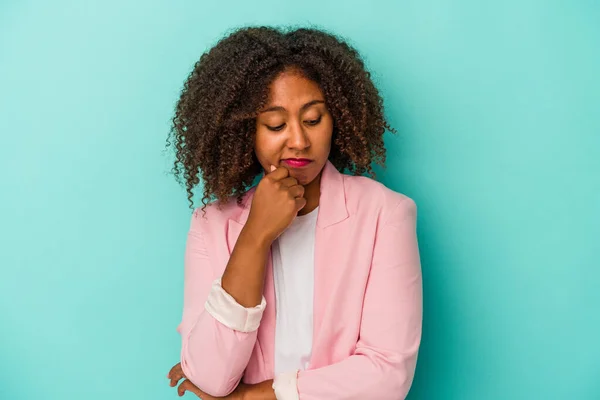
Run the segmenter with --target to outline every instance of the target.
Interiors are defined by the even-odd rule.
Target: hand
[[[176,386],[179,380],[186,377],[183,372],[181,367],[181,363],[177,363],[177,364],[173,366],[167,375],[167,378],[170,379],[170,386],[172,387]]]
[[[271,172],[263,177],[258,185],[253,198],[247,225],[252,229],[260,231],[267,241],[273,241],[290,226],[297,214],[306,204],[306,200],[304,197],[304,187],[298,184],[297,180],[289,175],[289,170],[284,167],[279,167],[271,166]]]
[[[230,395],[223,397],[216,397],[208,395],[196,386],[188,379],[185,376],[182,370],[180,362],[172,367],[167,376],[170,380],[170,386],[172,387],[176,386],[180,379],[186,378],[178,387],[177,390],[180,397],[184,395],[187,390],[195,394],[203,400],[216,400],[220,399],[231,400],[243,400],[245,392],[249,389],[250,385],[240,383],[236,389]]]

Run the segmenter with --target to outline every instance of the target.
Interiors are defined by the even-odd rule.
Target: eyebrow
[[[303,111],[313,105],[321,103],[323,104],[326,103],[322,100],[313,100],[303,105],[300,110]],[[287,111],[284,107],[280,106],[275,106],[259,111],[262,113],[274,111]]]

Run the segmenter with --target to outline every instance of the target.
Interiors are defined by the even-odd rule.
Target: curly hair
[[[167,147],[174,145],[176,156],[172,170],[180,184],[185,181],[190,208],[193,208],[193,190],[202,177],[204,183],[203,210],[212,198],[223,204],[234,195],[240,205],[244,193],[262,171],[253,149],[257,116],[268,100],[270,83],[282,72],[290,67],[300,70],[305,76],[319,85],[324,95],[326,105],[333,119],[332,145],[328,160],[340,171],[347,170],[356,175],[367,174],[374,175],[371,165],[373,161],[384,167],[386,157],[383,136],[386,130],[396,134],[384,118],[383,101],[358,52],[341,38],[321,30],[305,28],[289,30],[271,27],[245,27],[234,31],[201,56],[187,78],[178,101],[167,141]]]

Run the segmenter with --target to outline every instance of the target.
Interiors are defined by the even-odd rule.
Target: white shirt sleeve
[[[277,400],[299,400],[299,396],[297,388],[297,375],[299,371],[297,369],[296,371],[283,373],[280,374],[275,377],[272,387],[274,390]]]
[[[209,295],[205,303],[205,310],[218,321],[231,329],[243,332],[251,332],[258,329],[266,305],[266,301],[264,295],[260,304],[254,307],[245,307],[241,305],[228,293],[221,287],[221,277],[213,281]]]

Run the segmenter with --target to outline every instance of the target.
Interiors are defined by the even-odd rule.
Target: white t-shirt
[[[316,224],[318,212],[318,207],[308,214],[296,217],[289,228],[284,231],[273,243],[272,250],[273,270],[276,304],[275,366],[274,371],[276,376],[281,373],[288,373],[292,371],[307,369],[312,350],[313,316],[314,264],[314,248]]]

